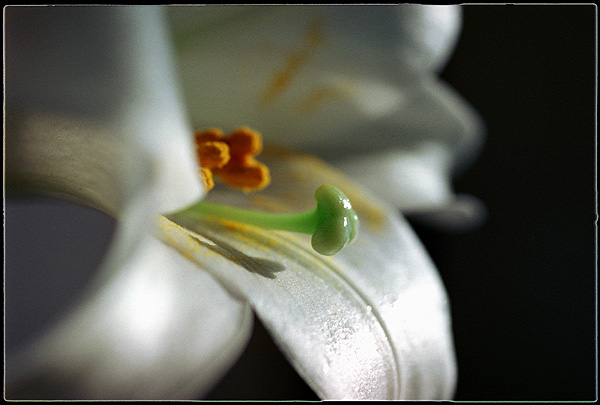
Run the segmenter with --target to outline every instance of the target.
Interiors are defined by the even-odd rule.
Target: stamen
[[[236,165],[227,166],[222,169],[215,169],[214,174],[226,184],[230,187],[240,189],[246,192],[260,190],[266,187],[270,182],[270,176],[269,169],[263,164],[252,159],[247,166],[236,167]]]
[[[205,190],[211,190],[214,186],[213,176],[211,171],[210,169],[201,167],[199,170],[199,173],[202,181],[205,187]]]
[[[212,128],[194,133],[199,162],[202,167],[211,169],[212,174],[231,187],[240,189],[246,192],[259,190],[267,186],[270,182],[270,174],[268,168],[253,158],[261,152],[263,147],[261,134],[247,127],[241,127],[224,137],[221,130],[217,128]]]
[[[203,142],[220,141],[223,137],[223,133],[221,129],[217,128],[209,128],[204,130],[195,132],[195,139],[196,145]]]
[[[277,214],[247,210],[204,201],[199,202],[176,214],[188,212],[201,214],[205,216],[234,221],[256,226],[262,228],[312,234],[311,244],[314,250],[323,255],[332,255],[338,252],[356,238],[358,234],[359,222],[356,212],[352,209],[351,203],[341,190],[331,185],[323,185],[317,189],[315,196],[318,205],[314,210],[296,214]]]
[[[247,156],[255,156],[261,153],[263,148],[262,137],[259,133],[247,127],[241,127],[230,133],[225,139],[230,148],[231,154],[233,156],[241,159]]]
[[[231,159],[229,147],[226,143],[215,141],[206,141],[196,145],[197,154],[202,167],[207,168],[220,168],[226,165]]]

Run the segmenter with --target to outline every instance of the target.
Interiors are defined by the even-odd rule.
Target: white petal
[[[119,192],[112,195],[112,201],[93,201],[111,210],[120,209],[127,191],[152,183],[153,203],[159,211],[176,209],[201,197],[202,188],[196,174],[196,164],[192,154],[190,129],[183,111],[174,76],[171,55],[160,8],[112,7],[16,7],[5,9],[6,33],[6,126],[10,136],[6,148],[14,147],[7,156],[7,171],[13,171],[12,177],[29,173],[18,173],[23,153],[31,160],[27,165],[37,164],[40,177],[29,181],[47,183],[43,173],[47,171],[52,181],[75,182],[74,176],[94,178],[93,170],[101,170],[94,181],[101,177],[106,186],[112,185]],[[68,190],[73,196],[89,199],[95,185],[86,183],[86,190]],[[52,149],[50,157],[57,160],[41,161],[39,149]],[[53,145],[45,148],[46,139],[53,141]],[[68,146],[77,141],[77,149]]]
[[[399,32],[398,55],[417,70],[438,71],[445,65],[453,50],[458,37],[462,21],[462,13],[460,7],[454,6],[406,5],[397,14],[398,21],[397,25]]]
[[[110,263],[95,280],[95,284],[66,317],[20,353],[8,356],[6,365],[7,399],[191,399],[211,388],[240,355],[247,342],[252,324],[252,314],[247,304],[233,298],[205,272],[170,248],[148,235],[136,251],[126,258],[110,258],[121,263]]]
[[[202,197],[203,191],[197,176],[189,125],[184,116],[174,82],[169,49],[160,8],[114,7],[7,7],[5,11],[6,35],[6,178],[9,189],[18,188],[74,201],[102,210],[119,219],[116,235],[94,285],[70,313],[27,348],[21,358],[9,355],[7,372],[8,390],[11,394],[45,395],[31,391],[43,386],[59,398],[183,398],[210,387],[241,353],[251,325],[249,307],[228,295],[214,280],[150,236],[157,212],[178,208]]]
[[[226,203],[272,211],[294,212],[315,207],[314,192],[321,183],[335,184],[349,196],[361,220],[361,231],[355,243],[333,257],[320,256],[310,249],[310,236],[262,230],[237,224],[207,221],[199,217],[175,217],[187,230],[166,222],[163,228],[169,240],[194,260],[210,265],[209,269],[231,292],[247,299],[293,365],[315,391],[324,399],[448,399],[452,396],[456,375],[447,298],[436,270],[407,224],[395,218],[393,211],[378,203],[338,173],[314,158],[283,154],[261,158],[271,166],[273,182],[265,191],[249,196],[218,190],[211,193],[210,198]]]
[[[406,107],[378,121],[373,127],[373,132],[379,134],[375,147],[364,145],[364,153],[336,159],[332,159],[339,168],[368,187],[381,197],[395,204],[405,214],[443,209],[452,203],[455,197],[450,179],[458,171],[464,169],[479,152],[483,141],[482,133],[483,124],[477,115],[449,88],[442,82],[432,79],[422,82],[420,88],[415,91]]]
[[[447,204],[437,209],[433,210],[414,213],[411,216],[411,220],[415,221],[427,226],[432,226],[438,229],[442,229],[452,232],[458,232],[467,231],[482,225],[487,218],[487,209],[484,203],[476,197],[468,194],[458,194]]]
[[[231,130],[232,126],[247,125],[261,131],[267,144],[277,143],[297,150],[310,151],[333,162],[379,195],[406,212],[442,209],[454,199],[450,176],[466,165],[478,154],[482,140],[482,127],[479,117],[454,91],[435,77],[449,56],[458,36],[461,19],[460,7],[404,5],[400,6],[374,6],[262,7],[257,10],[244,7],[220,8],[170,8],[171,23],[179,40],[178,57],[189,112],[196,127],[220,126]],[[197,16],[199,21],[194,32],[194,20]],[[206,21],[213,15],[212,26]]]

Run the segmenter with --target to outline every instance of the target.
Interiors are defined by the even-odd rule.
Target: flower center
[[[349,200],[339,188],[329,185],[321,185],[314,194],[318,205],[315,209],[300,213],[288,214],[278,214],[249,210],[203,201],[194,204],[170,215],[174,217],[185,215],[198,215],[243,223],[269,229],[303,233],[312,235],[311,243],[314,250],[324,255],[334,255],[358,236],[359,220]],[[214,186],[213,176],[217,177],[227,185],[248,192],[262,189],[270,183],[269,169],[263,164],[253,158],[263,150],[262,138],[260,134],[247,127],[241,127],[225,136],[220,129],[214,128],[198,131],[194,134],[197,156],[201,166],[200,173],[208,190]]]

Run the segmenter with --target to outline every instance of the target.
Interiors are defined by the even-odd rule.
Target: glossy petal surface
[[[287,212],[314,208],[313,191],[322,183],[334,184],[349,197],[361,221],[361,231],[354,244],[332,257],[321,256],[310,249],[310,236],[270,231],[230,222],[208,221],[199,216],[173,217],[178,226],[165,220],[163,230],[167,242],[181,250],[183,254],[200,263],[226,286],[231,293],[246,298],[296,369],[323,399],[446,399],[451,397],[455,381],[455,367],[447,299],[436,270],[407,224],[394,216],[388,207],[379,203],[345,177],[315,158],[280,151],[261,157],[272,169],[273,184],[263,191],[250,196],[214,189],[209,198],[225,203],[277,212]]]

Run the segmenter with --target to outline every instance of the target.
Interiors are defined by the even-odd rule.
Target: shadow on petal
[[[211,244],[195,238],[193,239],[200,245],[209,249],[214,252],[235,263],[247,270],[251,272],[270,279],[275,279],[276,277],[275,273],[285,270],[285,266],[277,262],[258,257],[251,257],[236,249],[231,245],[212,236],[202,235],[211,241],[215,244]]]

